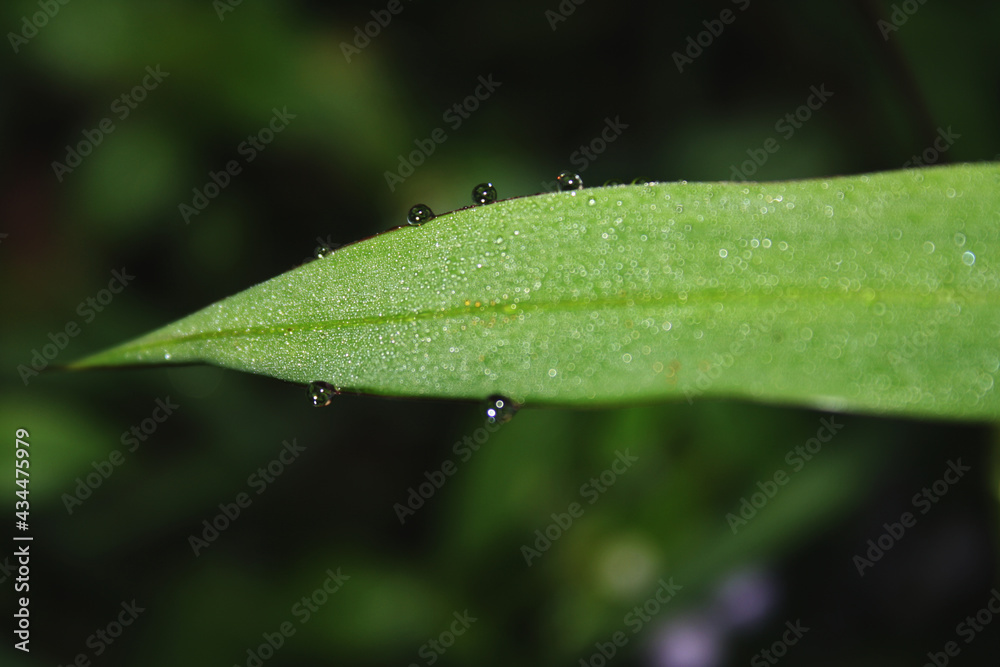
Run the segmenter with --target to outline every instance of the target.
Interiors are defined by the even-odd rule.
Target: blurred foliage
[[[297,630],[265,664],[430,664],[420,650],[466,610],[477,619],[439,663],[601,664],[595,645],[624,630],[630,641],[613,659],[617,664],[698,665],[744,663],[781,638],[786,622],[801,619],[811,631],[782,658],[783,664],[917,664],[956,636],[956,625],[985,605],[997,583],[997,442],[994,428],[837,416],[845,427],[734,536],[725,519],[819,429],[822,414],[735,403],[694,402],[596,411],[526,411],[489,438],[403,526],[393,510],[483,424],[476,404],[341,397],[325,410],[313,410],[299,386],[205,367],[75,375],[47,371],[25,384],[17,370],[72,320],[82,328],[55,356],[55,364],[139,334],[300,263],[320,240],[348,242],[399,224],[416,200],[442,211],[466,205],[473,184],[491,179],[506,197],[541,191],[616,116],[630,126],[583,170],[584,182],[727,178],[820,83],[835,94],[754,173],[755,180],[819,176],[899,167],[931,144],[939,127],[961,134],[939,161],[996,159],[1000,151],[997,27],[1000,7],[973,3],[748,3],[589,3],[409,3],[348,63],[341,48],[386,4],[241,2],[220,18],[212,2],[78,0],[62,5],[28,41],[1,59],[0,283],[4,298],[0,422],[6,435],[26,427],[32,442],[32,654],[2,647],[4,665],[69,664],[80,652],[102,664],[247,664],[247,655],[288,620]],[[973,469],[861,578],[853,561],[958,457]],[[580,487],[627,449],[639,460],[528,568],[520,550],[581,496]],[[239,146],[285,107],[296,117],[187,225],[178,209],[240,153]],[[449,138],[392,192],[384,174],[440,126]],[[197,557],[188,540],[243,491],[253,502]],[[634,636],[624,618],[670,578],[684,588]],[[87,639],[134,599],[146,610],[98,657]],[[455,130],[442,117],[490,73],[503,85]],[[259,496],[247,480],[292,439],[306,448]],[[69,514],[63,499],[117,448],[125,461]],[[52,166],[109,117],[115,127],[72,172],[57,179]],[[727,8],[736,16],[681,73],[672,58]],[[292,608],[339,568],[351,578],[302,624]],[[168,397],[180,407],[131,453],[121,439]],[[79,309],[124,266],[136,278],[88,321]],[[123,119],[112,106],[157,66],[169,74]],[[983,664],[1000,649],[997,622],[960,650],[964,664]],[[21,31],[40,3],[16,1],[0,7],[3,33]],[[903,5],[917,9],[885,41],[877,26]],[[4,601],[12,587],[8,541],[0,550]],[[545,12],[576,7],[553,31]],[[4,497],[13,502],[11,478],[4,474]]]

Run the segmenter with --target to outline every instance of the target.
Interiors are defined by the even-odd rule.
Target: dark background
[[[424,646],[466,610],[476,619],[436,663],[600,665],[615,631],[628,638],[607,664],[682,667],[768,663],[762,656],[796,620],[809,629],[780,659],[783,664],[919,665],[954,640],[962,651],[951,664],[995,664],[1000,618],[967,644],[956,626],[985,606],[998,585],[996,428],[838,414],[842,429],[734,535],[726,518],[778,471],[793,472],[784,456],[818,434],[822,413],[731,402],[700,401],[595,411],[525,410],[463,462],[451,447],[484,425],[476,404],[344,396],[317,411],[298,385],[212,368],[160,368],[121,372],[43,373],[24,382],[18,370],[72,321],[81,328],[52,361],[61,364],[150,330],[297,265],[318,245],[349,242],[402,223],[418,200],[441,212],[467,205],[473,185],[490,179],[504,198],[542,192],[614,118],[628,126],[581,171],[586,185],[616,180],[726,180],[773,136],[779,146],[751,176],[761,181],[899,168],[951,131],[948,151],[928,153],[937,163],[996,159],[1000,151],[1000,6],[977,2],[604,2],[408,3],[348,63],[342,49],[387,3],[243,2],[220,16],[212,2],[70,1],[15,50],[10,41],[40,8],[36,2],[6,2],[0,10],[5,53],[0,63],[0,287],[4,295],[0,424],[11,447],[17,427],[31,433],[31,655],[20,654],[4,629],[3,665],[69,664],[81,653],[95,665],[257,664],[247,655],[287,621],[296,630],[264,664],[431,664]],[[393,507],[450,458],[458,469],[402,526]],[[529,568],[521,552],[574,501],[585,511]],[[188,541],[243,491],[253,501],[196,557]],[[178,209],[234,158],[242,169],[187,225]],[[908,510],[917,522],[860,577],[854,560]],[[384,175],[440,126],[448,138],[392,191]],[[959,459],[971,469],[924,515],[911,499]],[[259,496],[247,478],[293,440],[305,449]],[[590,505],[579,489],[626,450],[638,460]],[[292,607],[338,569],[350,578],[303,624]],[[276,107],[296,116],[251,163],[238,146],[268,124]],[[89,638],[133,600],[145,610],[100,655]],[[455,129],[442,116],[490,75],[502,85]],[[58,178],[53,167],[107,117],[115,126],[77,167]],[[625,616],[672,579],[682,589],[634,633]],[[124,119],[111,106],[157,66],[169,74]],[[167,398],[178,406],[133,452],[120,439]],[[122,266],[136,278],[87,322],[77,305],[99,295]],[[806,102],[814,85],[833,95],[789,136],[775,125]],[[3,613],[12,628],[11,541],[0,543]],[[101,482],[70,514],[65,500],[88,475]],[[679,72],[675,56],[700,36],[704,45]],[[13,464],[1,477],[5,510],[14,503]],[[116,449],[124,461],[105,479],[93,475]],[[713,23],[728,8],[732,23]]]

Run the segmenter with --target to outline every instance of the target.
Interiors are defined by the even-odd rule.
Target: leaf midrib
[[[725,299],[729,290],[703,289],[693,294],[689,292],[687,300],[681,300],[673,293],[667,295],[632,297],[622,294],[594,299],[576,300],[561,299],[547,302],[499,303],[453,307],[436,310],[320,321],[307,324],[288,323],[263,327],[258,326],[245,328],[204,331],[182,336],[163,338],[138,345],[117,348],[118,353],[131,353],[159,347],[166,343],[181,344],[245,336],[258,337],[284,335],[294,332],[345,329],[369,325],[402,324],[426,320],[454,318],[474,314],[501,316],[507,317],[527,312],[567,311],[635,305],[645,306],[662,302],[666,305],[689,306]],[[875,291],[875,296],[867,296],[860,290],[836,292],[836,298],[870,302],[887,301],[895,303],[923,301],[938,304],[956,300],[955,289],[939,289],[930,294],[919,294],[898,290]],[[788,288],[764,293],[745,294],[746,301],[773,301],[789,299],[823,301],[831,295],[831,291],[820,291],[813,288]],[[988,293],[978,292],[964,292],[963,303],[975,296],[977,301],[984,303],[988,301]]]

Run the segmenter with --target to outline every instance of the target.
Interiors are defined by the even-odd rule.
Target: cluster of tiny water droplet
[[[937,289],[932,263],[946,254],[953,276],[976,276],[989,259],[986,248],[961,232],[915,239],[908,227],[878,228],[882,202],[869,206],[858,191],[865,181],[821,184],[831,195],[815,201],[795,184],[688,185],[685,181],[666,187],[651,183],[629,190],[586,189],[579,174],[564,171],[555,181],[559,193],[522,202],[526,217],[543,217],[545,224],[518,230],[520,209],[508,199],[485,215],[456,220],[462,235],[441,223],[406,238],[391,277],[382,284],[401,317],[376,324],[359,357],[312,372],[348,387],[370,388],[368,361],[410,381],[416,395],[457,395],[471,387],[481,397],[499,390],[518,396],[592,395],[602,389],[599,375],[612,366],[624,380],[622,392],[657,382],[675,386],[724,371],[734,378],[753,362],[762,370],[742,382],[749,392],[766,392],[773,376],[774,340],[788,353],[800,355],[804,374],[819,373],[825,360],[843,358],[878,345],[899,357],[888,372],[843,390],[843,394],[873,400],[899,392],[895,368],[910,361],[912,335],[892,327],[900,307],[880,300],[880,293],[910,283]],[[810,252],[801,241],[816,217],[821,231],[839,242],[820,256],[809,271],[798,270],[792,256]],[[520,407],[504,396],[493,394],[477,412],[491,423],[506,423]],[[724,346],[724,353],[694,361],[670,357],[675,341]],[[994,355],[962,383],[989,391],[1000,357]],[[526,322],[534,338],[501,350],[502,327]],[[441,253],[441,261],[423,265],[406,252],[429,241],[453,251]],[[312,382],[308,394],[314,406],[329,405],[342,388],[323,382]],[[546,306],[554,296],[576,304],[592,304],[588,321]],[[485,181],[471,189],[472,204],[480,207],[498,202],[495,184]],[[437,295],[434,319],[406,320],[425,295]],[[420,203],[408,212],[407,223],[420,226],[436,217],[430,207]],[[761,294],[761,307],[746,309],[731,295]],[[532,384],[527,392],[511,384],[509,373],[518,372]],[[847,223],[868,232],[840,242]],[[579,215],[574,196],[584,208],[598,206],[603,215]],[[897,275],[897,244],[901,260],[910,262],[906,276]],[[950,315],[930,324],[955,328]],[[587,357],[599,346],[606,351],[596,363]],[[420,357],[407,356],[411,345],[426,352]],[[803,296],[824,300],[822,311]],[[866,259],[881,249],[888,259]],[[628,306],[627,315],[612,307],[620,302]],[[335,298],[350,304],[353,293]],[[850,326],[857,318],[871,324]],[[915,389],[911,401],[924,400]],[[574,255],[577,243],[587,251]]]

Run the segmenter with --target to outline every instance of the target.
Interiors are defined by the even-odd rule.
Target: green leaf
[[[994,384],[1000,360],[1000,163],[982,163],[817,180],[765,183],[668,183],[605,187],[524,197],[451,212],[418,227],[403,227],[359,242],[219,302],[144,337],[72,364],[73,368],[130,364],[205,362],[303,383],[322,380],[344,389],[384,395],[477,398],[499,393],[523,404],[616,404],[703,397],[731,397],[869,412],[970,419],[1000,419],[1000,396]]]

